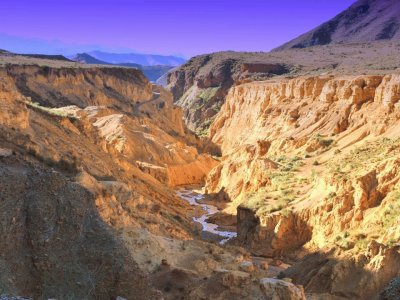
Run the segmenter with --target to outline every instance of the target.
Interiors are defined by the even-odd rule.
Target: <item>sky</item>
[[[49,54],[86,51],[97,50],[120,52],[134,52],[169,55],[181,55],[187,58],[195,55],[225,50],[244,51],[268,51],[315,27],[333,17],[351,5],[355,0],[194,0],[16,0],[1,0],[0,17],[0,49],[8,47],[10,51],[30,53],[38,51]]]

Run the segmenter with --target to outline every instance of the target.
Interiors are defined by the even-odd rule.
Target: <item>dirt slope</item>
[[[277,51],[294,48],[303,48],[318,45],[324,45],[334,43],[354,43],[369,42],[379,40],[400,40],[400,3],[396,0],[359,0],[346,10],[334,18],[312,30],[289,42],[275,49]]]

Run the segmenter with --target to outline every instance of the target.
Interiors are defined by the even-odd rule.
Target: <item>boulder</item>
[[[240,263],[239,268],[241,271],[249,273],[254,272],[256,268],[252,262],[248,261],[242,261],[244,262]]]
[[[273,300],[283,300],[281,299],[290,300],[306,300],[305,296],[304,291],[302,286],[297,286],[293,284],[286,281],[281,280],[272,278],[264,278],[260,280],[260,285],[261,289],[264,293],[267,298]]]
[[[248,273],[240,271],[229,271],[223,270],[226,272],[222,272],[221,279],[222,277],[222,285],[226,287],[237,287],[244,286],[250,277]]]

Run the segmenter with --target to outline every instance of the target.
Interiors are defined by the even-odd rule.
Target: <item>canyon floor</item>
[[[2,214],[0,221],[0,294],[40,299],[323,299],[398,299],[400,260],[399,228],[400,198],[400,77],[396,61],[400,45],[393,42],[341,47],[330,46],[259,55],[223,53],[195,58],[169,75],[167,88],[151,84],[139,70],[110,66],[88,66],[48,57],[32,57],[0,53],[0,207]],[[389,55],[384,58],[375,52],[383,45]],[[371,62],[366,68],[362,53],[370,55]],[[186,126],[202,134],[202,139]]]

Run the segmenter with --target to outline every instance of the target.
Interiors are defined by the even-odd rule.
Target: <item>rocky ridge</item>
[[[335,43],[354,43],[369,42],[377,40],[400,40],[400,5],[398,1],[394,0],[359,0],[337,16],[314,29],[275,49],[277,51],[293,48],[303,48],[318,45],[323,45]]]

